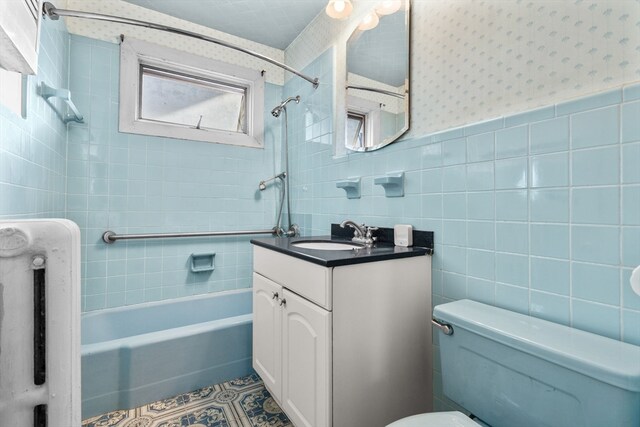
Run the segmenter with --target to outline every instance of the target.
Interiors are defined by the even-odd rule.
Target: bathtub
[[[252,329],[252,292],[248,290],[232,291],[110,309],[87,313],[82,316],[82,419],[118,409],[128,409],[251,373]]]

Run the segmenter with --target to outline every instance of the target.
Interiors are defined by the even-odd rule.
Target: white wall
[[[535,1],[515,0],[412,0],[411,129],[407,138],[551,104],[640,80],[640,3],[636,0],[604,0],[582,1],[556,0]],[[354,1],[354,12],[349,21],[335,21],[321,13],[285,51],[286,63],[297,68],[303,68],[330,46],[336,45],[336,76],[344,76],[344,43],[369,0]]]

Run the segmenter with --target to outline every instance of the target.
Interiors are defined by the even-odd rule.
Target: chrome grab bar
[[[128,234],[119,235],[112,231],[103,232],[102,239],[106,244],[112,244],[119,240],[155,239],[164,238],[181,238],[204,237],[229,236],[242,235],[248,235],[267,234],[271,235],[275,234],[273,229],[268,230],[242,231],[203,232],[187,232],[165,233]]]
[[[435,326],[441,330],[445,335],[452,335],[454,332],[452,325],[445,323],[434,318],[433,317],[431,321],[434,326]]]

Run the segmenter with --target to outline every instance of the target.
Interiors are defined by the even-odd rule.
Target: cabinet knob
[[[272,299],[276,299],[276,301],[279,297],[279,296],[278,292],[272,292]]]
[[[281,299],[279,304],[281,305],[279,306],[286,306],[286,299],[282,298],[284,299]]]

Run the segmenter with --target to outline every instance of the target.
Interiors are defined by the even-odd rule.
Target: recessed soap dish
[[[214,263],[215,253],[203,253],[201,254],[191,254],[190,259],[190,270],[195,273],[205,272],[209,272],[214,271],[215,267]]]

